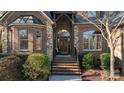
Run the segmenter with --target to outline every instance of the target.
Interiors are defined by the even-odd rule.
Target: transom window
[[[88,17],[96,17],[96,12],[94,11],[88,11]]]
[[[69,31],[68,31],[64,29],[61,30],[57,33],[59,37],[69,37],[70,35]]]
[[[98,50],[102,50],[102,35],[95,32],[97,31],[93,30],[89,30],[91,31],[87,31],[83,33],[83,41],[84,45],[83,43],[84,47],[84,50],[93,51]]]
[[[23,50],[27,50],[28,48],[28,31],[24,29],[25,30],[19,30],[19,39],[20,49]]]
[[[22,24],[44,24],[41,20],[34,16],[20,16],[20,17],[16,19],[13,23]]]

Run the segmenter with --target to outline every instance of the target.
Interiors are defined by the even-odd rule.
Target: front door
[[[57,47],[59,54],[69,54],[70,52],[70,33],[66,30],[62,30],[58,32],[57,41]]]
[[[58,48],[61,54],[69,54],[70,46],[70,38],[68,37],[62,37],[58,38]]]

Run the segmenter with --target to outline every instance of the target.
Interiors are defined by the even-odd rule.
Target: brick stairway
[[[58,57],[54,58],[54,60],[52,66],[52,75],[80,75],[81,73],[80,69],[79,68],[79,63],[77,62],[75,57]]]

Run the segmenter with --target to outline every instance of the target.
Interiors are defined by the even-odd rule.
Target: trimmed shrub
[[[23,80],[23,76],[22,76],[20,68],[19,70],[20,59],[18,57],[14,56],[9,56],[7,57],[1,58],[0,61],[0,80],[4,80],[5,81],[9,80],[10,81],[15,80],[13,81],[17,80],[15,81],[19,80]]]
[[[7,56],[11,56],[11,54],[9,53],[0,53],[0,58],[7,57]]]
[[[13,54],[18,57],[22,60],[22,64],[23,62],[24,64],[27,59],[29,55],[30,54],[23,54],[19,53],[17,54]]]
[[[101,63],[101,67],[100,65],[101,69],[105,70],[109,70],[110,66],[110,54],[108,53],[102,53],[100,56]]]
[[[50,67],[48,57],[47,55],[40,53],[32,53],[34,54],[29,55],[24,65],[23,64],[24,70],[23,71],[27,80],[47,80],[50,73]]]
[[[82,66],[87,69],[94,67],[94,63],[93,62],[94,58],[93,53],[88,53],[84,55],[82,61]]]

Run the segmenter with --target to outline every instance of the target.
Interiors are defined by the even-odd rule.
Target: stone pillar
[[[124,33],[122,33],[122,69],[121,74],[123,74],[124,76]]]
[[[7,45],[8,39],[7,35],[8,37],[7,26],[4,25],[3,27],[2,38],[2,51],[3,53],[7,53],[8,43]]]
[[[53,29],[51,24],[47,22],[47,54],[51,62],[53,59]]]
[[[79,42],[78,31],[78,27],[76,26],[74,26],[74,46],[77,50],[77,53],[79,53]]]

